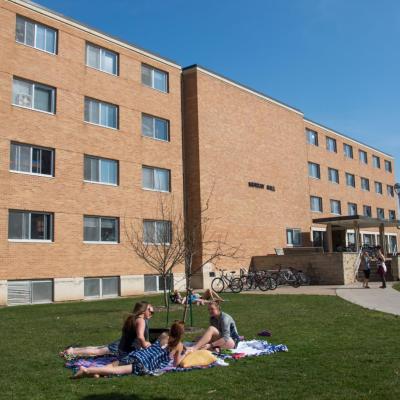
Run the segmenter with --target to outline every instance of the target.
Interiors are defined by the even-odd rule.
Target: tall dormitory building
[[[18,304],[111,297],[158,291],[163,284],[158,276],[131,252],[124,232],[126,219],[141,221],[148,241],[156,243],[158,234],[168,228],[168,221],[157,219],[157,209],[161,196],[183,206],[185,198],[188,223],[195,221],[202,204],[212,191],[210,214],[216,218],[215,231],[228,232],[231,245],[240,244],[246,258],[233,267],[248,263],[251,256],[272,253],[276,247],[321,244],[325,229],[311,222],[317,216],[357,214],[396,220],[396,204],[393,187],[395,181],[393,157],[305,118],[301,111],[198,66],[184,68],[169,60],[95,30],[31,2],[20,0],[0,0],[0,304]],[[362,232],[364,242],[377,243],[377,231]],[[397,234],[393,229],[387,236],[387,245],[392,249],[396,246]],[[182,265],[174,271],[175,285],[183,284],[183,269]]]

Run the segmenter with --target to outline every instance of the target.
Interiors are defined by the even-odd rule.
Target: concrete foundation
[[[76,300],[80,300],[84,299],[84,279],[81,277],[76,277],[74,278],[54,278],[54,293],[53,291],[54,302],[67,301]]]
[[[0,306],[8,305],[7,304],[7,281],[5,280],[0,280]]]
[[[142,275],[126,275],[120,277],[120,295],[123,296],[128,296],[132,295],[143,294],[144,292],[144,276]]]

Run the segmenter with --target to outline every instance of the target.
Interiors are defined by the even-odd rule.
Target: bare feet
[[[64,351],[59,352],[59,356],[67,359],[67,358],[75,356],[74,355],[74,349],[72,347],[68,347],[63,350]]]
[[[83,377],[88,376],[87,368],[80,366],[78,371],[72,376],[72,379],[78,379]]]

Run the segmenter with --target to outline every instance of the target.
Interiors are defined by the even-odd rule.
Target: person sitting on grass
[[[126,365],[120,365],[110,364],[106,366],[98,367],[85,367],[81,366],[73,378],[90,377],[96,377],[114,375],[124,375],[128,374],[141,375],[145,375],[167,366],[173,359],[173,365],[177,367],[187,354],[187,351],[183,352],[183,345],[181,342],[184,332],[184,323],[180,321],[173,323],[168,333],[161,334],[158,340],[148,348],[140,350],[134,353],[131,359],[131,363]]]
[[[221,311],[219,303],[215,301],[211,301],[208,305],[208,309],[210,317],[210,326],[199,340],[189,349],[191,351],[203,349],[219,351],[221,349],[231,349],[236,348],[240,339],[235,322],[231,316]]]
[[[154,312],[153,306],[144,300],[135,304],[133,311],[126,319],[122,328],[122,334],[120,339],[113,342],[108,345],[95,347],[96,346],[80,347],[69,347],[58,354],[64,358],[79,357],[101,356],[108,355],[116,355],[120,357],[123,357],[132,352],[151,346],[149,339],[149,331],[148,322]]]
[[[224,300],[212,289],[208,289],[202,294],[201,298],[204,300],[215,301],[219,302],[223,302]]]
[[[189,290],[188,300],[188,304],[192,304],[200,306],[201,305],[205,305],[213,301],[224,301],[216,292],[211,289],[208,289],[201,295],[192,289]],[[182,299],[182,304],[185,304],[186,300],[186,297]]]

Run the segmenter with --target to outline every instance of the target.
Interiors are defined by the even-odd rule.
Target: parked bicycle
[[[281,265],[277,263],[278,270],[274,272],[273,271],[271,275],[276,281],[278,286],[279,285],[290,285],[296,288],[300,286],[302,281],[302,280],[298,272],[298,271],[291,267],[285,268]]]
[[[242,281],[239,277],[235,276],[235,271],[232,271],[228,274],[225,269],[219,269],[220,273],[220,276],[213,279],[211,283],[211,287],[216,293],[220,293],[229,288],[233,293],[239,293],[243,290],[243,285]]]
[[[268,272],[263,270],[259,271],[247,271],[242,268],[240,272],[242,282],[244,290],[260,289],[261,291],[272,290],[276,289],[277,285],[275,280]]]

